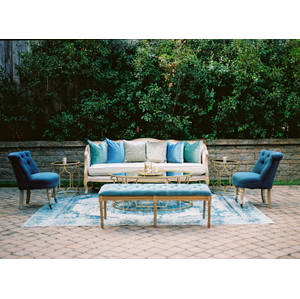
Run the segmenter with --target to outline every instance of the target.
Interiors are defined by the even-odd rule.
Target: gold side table
[[[212,193],[224,195],[234,195],[235,193],[235,188],[232,184],[232,177],[233,173],[237,172],[239,167],[240,161],[227,160],[226,162],[222,160],[211,160],[213,166],[211,172],[211,177]],[[213,183],[214,172],[215,174],[216,172],[216,182]],[[227,183],[222,182],[222,179],[227,179],[229,183],[225,182]]]
[[[52,162],[51,164],[52,172],[55,172],[59,174],[59,183],[57,195],[61,197],[74,196],[76,196],[80,194],[79,188],[80,182],[80,161],[69,162],[63,163],[60,161],[58,162]],[[63,184],[68,180],[68,184]]]

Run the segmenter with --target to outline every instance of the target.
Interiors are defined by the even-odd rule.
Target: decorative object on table
[[[51,164],[52,172],[57,172],[59,176],[58,196],[62,197],[71,196],[76,196],[80,194],[79,188],[80,182],[80,163],[81,162],[77,161],[72,162],[72,161],[64,163],[64,162],[65,161],[61,162],[57,161],[59,162],[52,162]]]
[[[144,173],[147,174],[151,173],[152,171],[152,163],[150,162],[144,162]]]
[[[30,190],[35,189],[46,189],[48,199],[49,203],[49,207],[51,208],[51,191],[53,188],[53,192],[55,201],[57,203],[56,188],[59,184],[59,177],[57,174],[50,172],[40,172],[38,168],[33,160],[31,156],[30,151],[23,151],[19,152],[9,153],[8,157],[12,164],[17,181],[20,192],[20,196],[19,209],[23,209],[24,195],[24,190],[27,190],[27,195],[26,204],[29,204],[30,198]]]
[[[185,141],[183,153],[184,155],[183,163],[180,163],[182,157],[181,152],[182,141],[172,140],[168,140],[164,141],[151,138],[140,138],[128,141],[122,140],[112,141],[108,139],[104,141],[93,141],[92,145],[88,144],[85,149],[84,156],[84,180],[85,194],[88,193],[89,183],[102,182],[113,182],[109,174],[112,173],[118,173],[134,171],[144,168],[144,161],[152,162],[152,167],[157,167],[160,169],[165,169],[177,171],[187,171],[193,174],[189,181],[204,182],[209,185],[208,153],[206,145],[202,142],[198,140]],[[104,142],[107,144],[107,153],[100,154],[104,161],[100,162],[94,164],[94,151],[92,150],[93,144],[97,147]],[[174,145],[173,160],[171,156],[167,157],[167,149],[168,143]],[[115,145],[118,150],[114,150],[115,158],[111,157],[111,150]],[[107,162],[104,162],[105,158],[104,154],[107,154]],[[125,150],[121,148],[124,143]],[[135,158],[134,152],[138,153]],[[169,163],[170,159],[174,162]],[[165,161],[163,162],[154,162],[156,161]],[[114,162],[112,164],[112,158]]]
[[[212,192],[216,194],[229,195],[234,195],[235,189],[232,183],[232,175],[239,170],[238,169],[240,163],[239,161],[227,160],[227,157],[223,157],[223,159],[221,160],[211,160],[212,164],[211,177]]]
[[[257,189],[261,189],[262,200],[265,204],[265,194],[264,190],[267,189],[267,197],[268,203],[270,208],[272,208],[271,199],[271,191],[280,160],[283,158],[283,154],[279,152],[266,150],[262,150],[257,161],[252,170],[252,172],[238,172],[234,174],[232,178],[232,182],[235,187],[235,199],[237,202],[237,197],[240,188],[240,203],[243,208],[243,200],[244,196],[245,188]]]
[[[69,197],[60,199],[58,203],[54,205],[51,211],[46,205],[38,210],[22,227],[80,226],[99,226],[100,218],[98,194],[94,194],[82,195],[75,197]],[[235,202],[234,196],[226,196],[214,194],[212,196],[211,219],[212,226],[222,225],[270,224],[274,222],[244,198],[244,207],[242,210]],[[203,208],[202,202],[194,202],[193,206],[187,209],[181,210],[176,210],[180,203],[173,201],[169,203],[174,207],[174,211],[160,211],[157,215],[157,221],[158,225],[193,225],[202,226],[206,229],[207,220],[202,218]],[[152,226],[154,222],[153,219],[153,211],[144,211],[142,207],[140,211],[124,211],[114,208],[111,202],[107,202],[107,218],[105,221],[105,226],[118,226],[122,225],[133,226]],[[125,208],[130,208],[131,203],[127,201]],[[163,205],[166,203],[162,201],[157,205]],[[203,228],[199,227],[200,231]]]
[[[65,156],[63,159],[63,164],[67,164],[67,158]]]

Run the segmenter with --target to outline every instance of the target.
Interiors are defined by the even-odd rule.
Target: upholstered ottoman
[[[205,216],[206,200],[208,203],[208,227],[210,227],[211,203],[211,192],[209,188],[206,184],[104,184],[101,188],[98,194],[99,196],[100,213],[101,223],[101,228],[105,227],[103,218],[106,218],[106,202],[109,201],[148,201],[153,201],[154,223],[155,228],[157,225],[156,219],[157,217],[157,201],[170,201],[168,200],[182,201],[187,200],[192,201],[199,200],[203,201],[203,219]]]

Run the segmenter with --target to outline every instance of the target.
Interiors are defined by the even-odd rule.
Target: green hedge
[[[0,114],[0,125],[13,126],[13,130],[24,129],[24,123],[14,121],[15,114],[26,114],[33,106],[41,110],[40,116],[44,116],[43,121],[32,113],[32,118],[27,119],[29,135],[23,134],[25,139],[33,135],[38,139],[59,140],[99,140],[105,137],[113,139],[129,139],[141,137],[188,139],[215,138],[275,138],[300,137],[300,128],[298,122],[300,114],[300,45],[299,40],[107,40],[48,40],[31,42],[31,52],[20,53],[24,64],[18,68],[23,88],[31,99],[22,111],[19,104],[10,102],[12,109]],[[17,140],[16,133],[9,136],[0,135],[1,139]],[[53,105],[59,105],[61,109],[53,109]],[[0,94],[3,98],[0,80]]]

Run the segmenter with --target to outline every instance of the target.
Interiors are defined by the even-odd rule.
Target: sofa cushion
[[[95,144],[95,143],[89,140],[88,141],[90,149],[91,165],[96,164],[106,163],[107,161],[107,144],[104,140],[103,142],[99,144]]]
[[[183,163],[184,161],[184,143],[183,141],[176,143],[174,143],[176,144],[168,142],[167,145],[167,162],[170,163]]]
[[[194,163],[200,163],[201,160],[200,151],[201,153],[200,148],[201,141],[196,142],[194,143],[190,143],[186,141],[185,140],[184,147],[184,160],[185,162]]]
[[[106,137],[107,149],[107,163],[123,163],[125,159],[125,151],[124,142],[122,141],[116,143],[113,141],[107,138]]]
[[[104,164],[100,164],[92,165],[89,169],[89,176],[107,176],[111,173],[118,173],[130,171],[133,171],[144,168],[144,163],[140,162],[136,162],[134,163],[120,163]],[[194,176],[203,175],[206,173],[206,169],[204,165],[199,163],[153,163],[152,166],[153,167],[157,166],[158,168],[163,169],[174,171],[185,171],[192,172]]]
[[[146,148],[146,157],[147,161],[151,162],[155,162],[162,163],[166,162],[167,158],[167,142],[165,141],[147,141]]]
[[[123,162],[142,162],[146,161],[146,142],[144,141],[140,141],[136,142],[132,141],[128,141],[124,140],[125,152],[125,161]]]

